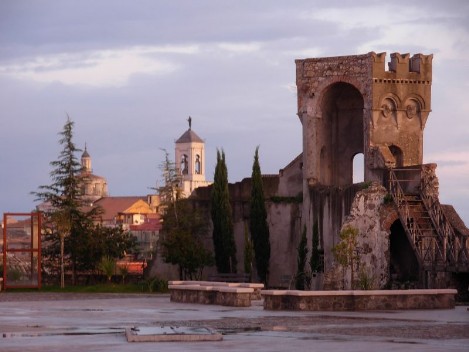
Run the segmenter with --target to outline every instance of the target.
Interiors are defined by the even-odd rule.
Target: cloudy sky
[[[68,114],[75,123],[74,142],[82,149],[86,142],[92,158],[94,173],[107,177],[111,195],[146,195],[160,177],[159,165],[164,157],[160,147],[173,152],[175,140],[187,129],[187,116],[193,117],[193,130],[206,141],[206,174],[212,180],[217,148],[225,149],[230,182],[236,182],[250,175],[254,150],[259,144],[262,173],[276,173],[301,152],[301,126],[297,116],[294,60],[299,58],[363,54],[371,51],[434,54],[433,67],[432,110],[425,131],[425,162],[437,162],[441,201],[455,206],[465,222],[469,225],[469,0],[366,1],[192,0],[79,0],[0,0],[0,213],[31,211],[34,206],[34,197],[29,194],[41,185],[49,184],[50,161],[56,160],[61,149],[57,139]]]

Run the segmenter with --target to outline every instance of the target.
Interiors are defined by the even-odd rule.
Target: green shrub
[[[368,272],[365,268],[361,268],[358,275],[358,285],[359,289],[364,290],[372,290],[374,287],[374,277],[370,274]]]
[[[167,292],[168,290],[168,283],[166,280],[158,278],[159,277],[151,277],[146,280],[146,285],[149,292]]]
[[[370,181],[365,181],[367,182],[362,182],[361,185],[361,189],[364,190],[369,188],[372,184],[372,182]]]
[[[112,282],[111,281],[113,274],[114,276],[116,263],[115,259],[108,256],[103,256],[98,266],[99,270],[101,270],[107,278],[107,282]]]
[[[393,199],[392,195],[389,193],[387,193],[383,198],[383,204],[389,204],[393,203],[394,200]]]

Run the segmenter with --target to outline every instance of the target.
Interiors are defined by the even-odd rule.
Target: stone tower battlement
[[[410,53],[401,54],[396,52],[390,55],[391,60],[388,66],[388,70],[385,69],[386,59],[386,52],[378,53],[370,52],[369,54],[373,61],[373,78],[378,79],[385,79],[403,80],[405,81],[396,83],[423,83],[430,84],[432,79],[432,63],[433,55],[414,54],[411,58]]]
[[[296,60],[298,99],[298,115],[303,125],[304,175],[308,185],[345,186],[353,184],[353,159],[358,154],[364,154],[365,165],[364,169],[365,181],[376,181],[381,183],[388,167],[404,167],[423,164],[423,132],[431,109],[432,55],[391,53],[387,71],[386,68],[386,53],[370,52],[366,54]]]

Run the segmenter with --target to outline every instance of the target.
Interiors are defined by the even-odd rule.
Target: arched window
[[[362,153],[357,153],[353,158],[353,184],[357,183],[364,182],[364,154]]]
[[[390,145],[392,146],[389,146],[389,150],[390,150],[395,159],[395,167],[397,168],[404,167],[403,156],[402,150],[398,147],[394,145]]]
[[[200,155],[197,154],[196,156],[195,165],[195,173],[197,174],[201,174],[201,164]]]
[[[183,175],[187,175],[188,173],[188,156],[185,154],[183,154],[181,160],[181,164],[180,166],[181,172]]]

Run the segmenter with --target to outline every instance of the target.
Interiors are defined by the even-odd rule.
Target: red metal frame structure
[[[41,288],[41,238],[42,216],[40,212],[34,212],[30,213],[4,213],[3,230],[3,281],[4,289],[15,288]],[[17,232],[22,238],[21,240],[15,239],[10,229],[19,222],[12,222],[8,220],[14,218],[23,218],[24,225],[23,229],[17,228]],[[15,274],[10,267],[10,262],[14,262],[15,260],[19,266],[23,265],[30,272],[20,272],[16,269]],[[27,226],[29,221],[29,232]]]

